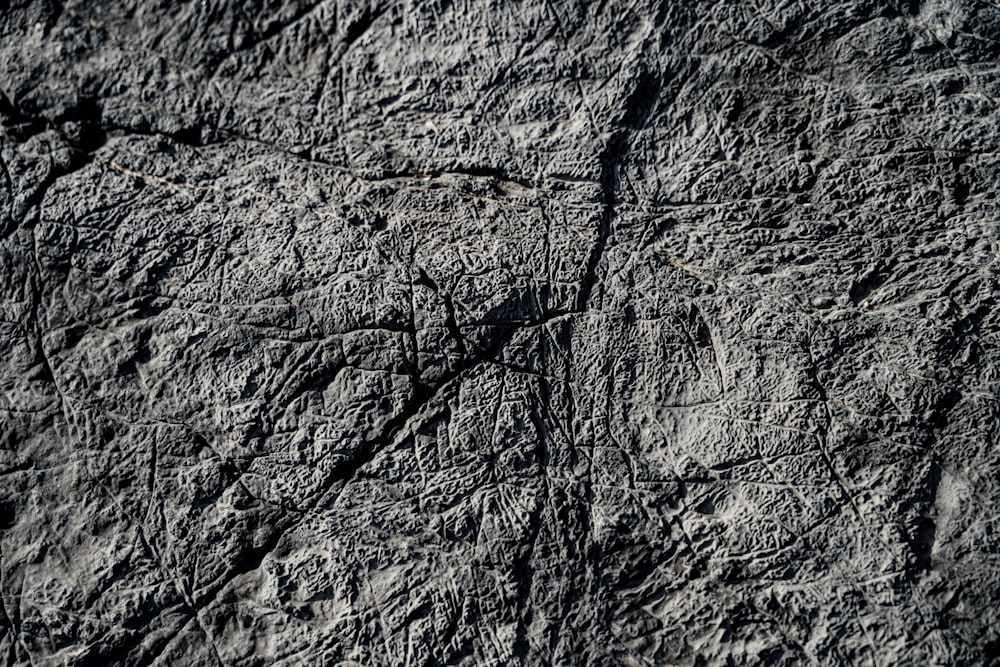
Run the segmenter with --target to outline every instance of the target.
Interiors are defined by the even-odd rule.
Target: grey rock
[[[1000,654],[998,242],[1000,8],[982,1],[867,2],[451,2],[10,2],[0,12],[0,659],[8,665],[987,665]]]

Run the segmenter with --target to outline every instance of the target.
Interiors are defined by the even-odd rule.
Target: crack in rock
[[[997,413],[998,315],[997,105],[1000,10],[986,2],[709,3],[434,2],[150,3],[51,3],[23,0],[0,13],[0,663],[15,665],[749,665],[978,665],[1000,660]]]

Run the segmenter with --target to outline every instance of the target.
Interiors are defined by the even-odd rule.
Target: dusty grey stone
[[[563,2],[71,2],[8,2],[0,14],[0,662],[12,665],[943,665],[991,663],[1000,651],[1000,449],[996,448],[1000,378],[997,305],[1000,8],[986,2]]]

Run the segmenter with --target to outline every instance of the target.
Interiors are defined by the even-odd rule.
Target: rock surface
[[[1000,9],[988,1],[696,2],[526,0],[522,2],[121,2],[13,0],[0,13],[0,659],[7,665],[946,665],[990,663],[1000,647],[1000,347],[998,318]]]

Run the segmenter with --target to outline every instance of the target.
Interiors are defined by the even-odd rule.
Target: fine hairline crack
[[[466,353],[464,362],[432,386],[418,385],[406,407],[385,423],[377,437],[364,441],[351,458],[336,465],[327,474],[323,482],[305,505],[304,512],[294,518],[282,517],[273,533],[261,546],[244,554],[232,569],[200,595],[193,595],[183,611],[194,619],[218,598],[235,579],[258,568],[286,535],[298,527],[329,498],[330,493],[341,483],[346,484],[356,477],[363,467],[396,441],[400,434],[412,430],[415,420],[436,414],[432,406],[455,389],[461,378],[483,363],[496,363],[499,351],[521,328],[543,324],[552,318],[583,313],[589,308],[598,283],[597,272],[609,239],[614,218],[621,165],[627,149],[623,132],[614,134],[600,157],[600,180],[603,203],[597,237],[588,258],[575,309],[550,313],[541,319],[519,323],[485,347],[469,342],[459,330],[452,301],[423,270],[419,270],[419,281],[437,292],[446,302],[449,333]],[[186,132],[182,135],[140,130],[85,119],[77,121],[91,130],[98,129],[99,143],[83,143],[64,136],[82,158],[74,162],[73,169],[55,174],[52,181],[90,163],[111,133],[163,136],[199,149],[205,145],[191,141]],[[534,185],[498,170],[475,169],[463,172],[449,172],[480,178],[503,179],[528,188]],[[378,179],[365,178],[341,166],[316,160],[279,149],[300,159],[320,163],[364,180],[381,180],[424,177],[428,175],[402,172]],[[127,656],[142,643],[143,635],[139,632],[125,643],[111,650],[113,655]],[[248,141],[257,140],[236,137]]]
[[[315,513],[330,497],[331,492],[341,483],[345,485],[355,478],[363,468],[404,435],[413,432],[416,420],[432,418],[445,407],[434,408],[435,403],[453,392],[462,378],[481,365],[495,363],[500,350],[524,325],[511,327],[486,348],[475,346],[473,353],[466,355],[465,362],[449,372],[434,385],[418,385],[406,407],[385,423],[377,437],[363,442],[352,457],[334,466],[326,475],[323,482],[294,517],[285,516],[273,533],[261,546],[244,554],[233,568],[200,595],[192,595],[192,603],[185,609],[192,618],[213,603],[232,581],[259,568],[266,558],[275,550],[282,539]],[[130,640],[112,649],[110,655],[122,657],[129,655],[143,642],[144,635],[137,633]]]

